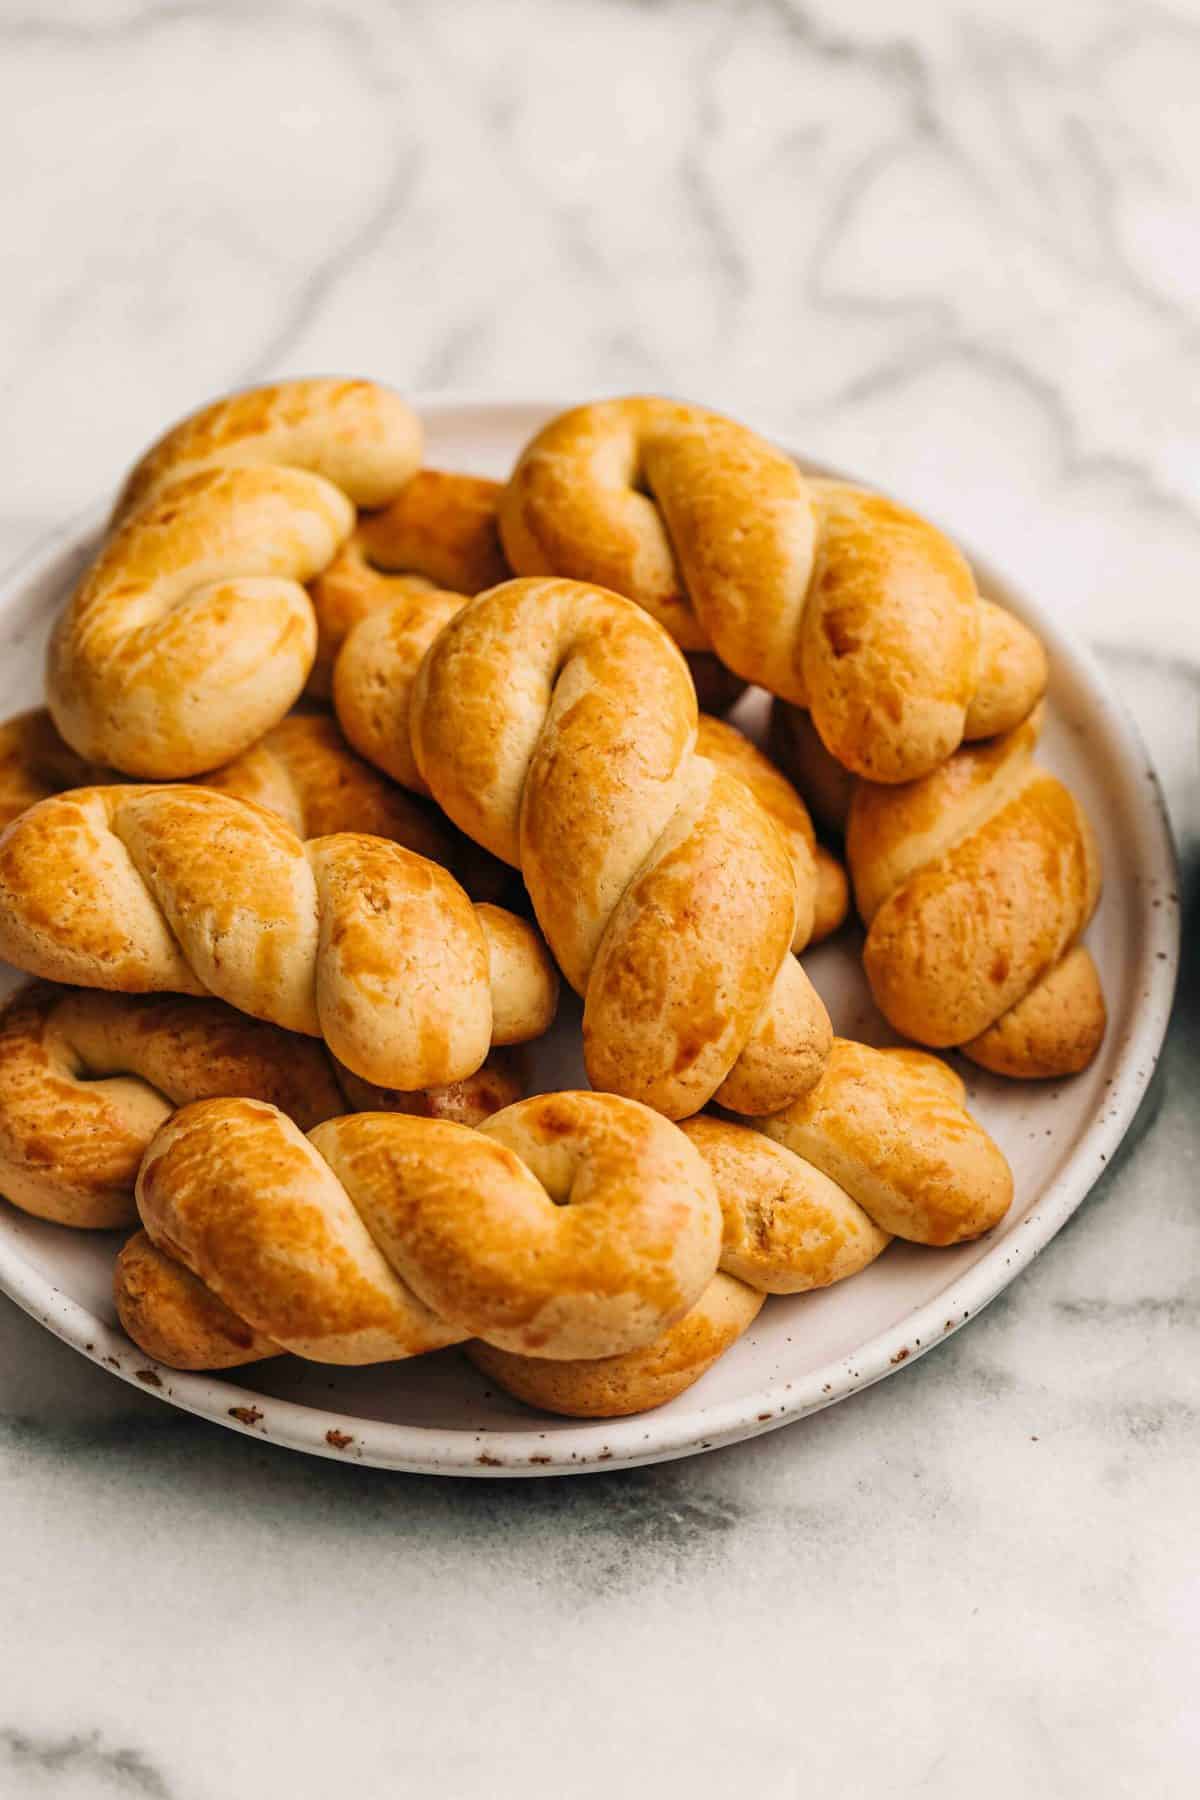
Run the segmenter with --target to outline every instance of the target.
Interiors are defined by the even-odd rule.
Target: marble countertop
[[[97,498],[161,423],[222,388],[272,374],[346,368],[415,388],[568,395],[654,386],[779,422],[791,437],[932,511],[1027,581],[1100,650],[1159,758],[1183,854],[1194,937],[1198,815],[1200,339],[1200,14],[1184,0],[639,3],[635,0],[146,4],[144,0],[0,2],[0,164],[6,173],[0,560]],[[551,1483],[452,1483],[305,1460],[186,1418],[112,1381],[0,1302],[0,1796],[198,1800],[261,1796],[713,1796],[1173,1796],[1193,1793],[1200,1750],[1200,1570],[1195,1519],[1200,1430],[1200,986],[1190,943],[1178,1013],[1155,1087],[1118,1164],[1037,1263],[972,1326],[898,1378],[801,1425],[694,1462]]]

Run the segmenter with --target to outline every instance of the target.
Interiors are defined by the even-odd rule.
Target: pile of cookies
[[[0,728],[0,958],[33,977],[0,1016],[0,1194],[65,1228],[136,1228],[115,1257],[116,1308],[135,1343],[169,1367],[218,1370],[282,1354],[356,1365],[460,1345],[490,1380],[534,1406],[583,1417],[635,1412],[678,1395],[747,1329],[765,1300],[851,1278],[899,1238],[955,1245],[993,1227],[1012,1202],[1012,1175],[937,1048],[1014,1079],[1065,1076],[1087,1065],[1104,1035],[1104,998],[1082,937],[1099,895],[1096,844],[1077,799],[1034,760],[1047,672],[1042,646],[1018,620],[979,596],[968,564],[941,532],[896,504],[838,481],[813,480],[748,428],[699,408],[645,396],[580,406],[543,427],[503,484],[423,467],[421,421],[395,394],[367,381],[300,380],[233,396],[189,417],[149,450],[126,481],[102,545],[58,621],[47,653],[46,706]],[[882,1015],[909,1047],[880,1050],[837,1037],[800,957],[843,924],[852,896],[865,928],[864,969]],[[525,1095],[528,1046],[552,1026],[561,976],[580,997],[588,1090]],[[774,696],[767,756],[722,717],[750,683]]]

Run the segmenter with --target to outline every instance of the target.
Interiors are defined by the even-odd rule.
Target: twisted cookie
[[[659,1407],[698,1380],[750,1325],[763,1304],[764,1295],[733,1277],[717,1272],[685,1314],[646,1345],[604,1356],[564,1359],[518,1354],[476,1338],[463,1344],[467,1355],[485,1375],[527,1404],[571,1416],[608,1417]],[[206,1369],[235,1367],[281,1354],[282,1346],[250,1325],[189,1270],[159,1249],[144,1230],[131,1237],[118,1256],[115,1274],[115,1301],[125,1330],[141,1348],[168,1366]]]
[[[720,1211],[707,1167],[676,1127],[647,1109],[612,1095],[564,1092],[519,1102],[472,1130],[443,1121],[374,1114],[347,1115],[319,1126],[307,1137],[276,1108],[245,1100],[215,1100],[184,1108],[159,1131],[146,1156],[137,1183],[138,1210],[157,1259],[138,1238],[117,1267],[117,1297],[122,1320],[136,1342],[175,1365],[212,1366],[213,1343],[166,1341],[185,1316],[177,1282],[169,1306],[158,1306],[148,1272],[165,1260],[183,1267],[243,1325],[253,1331],[255,1355],[282,1349],[320,1361],[353,1364],[407,1357],[475,1336],[526,1355],[563,1359],[612,1355],[647,1345],[691,1310],[715,1274],[721,1234]]]
[[[312,379],[285,382],[220,399],[175,427],[144,456],[127,481],[114,515],[116,521],[188,476],[220,467],[283,466],[320,474],[343,490],[361,510],[355,530],[310,587],[317,629],[316,657],[308,682],[309,692],[327,697],[333,658],[348,629],[358,618],[401,593],[435,586],[472,594],[501,580],[509,573],[500,547],[496,515],[501,484],[474,477],[419,469],[423,436],[417,416],[389,391],[372,383]]]
[[[130,1224],[136,1217],[133,1194],[138,1165],[154,1133],[177,1106],[204,1098],[234,1094],[271,1102],[305,1129],[351,1108],[406,1111],[475,1125],[520,1096],[520,1084],[499,1051],[463,1082],[409,1094],[367,1085],[333,1062],[322,1044],[248,1017],[211,999],[113,994],[32,982],[15,993],[0,1014],[0,1194],[26,1212],[69,1226],[99,1228]]]
[[[213,768],[247,749],[287,712],[303,688],[316,648],[312,606],[302,585],[328,563],[353,526],[353,508],[343,492],[315,475],[269,467],[202,471],[130,515],[108,540],[59,620],[49,644],[46,677],[47,702],[59,732],[83,756],[138,777],[177,779]]]
[[[1001,1150],[966,1109],[964,1084],[954,1071],[936,1057],[907,1048],[877,1049],[836,1038],[822,1082],[759,1127],[767,1137],[815,1169],[850,1197],[881,1232],[923,1245],[947,1246],[975,1238],[995,1226],[1008,1210],[1014,1193],[1011,1172]],[[760,1243],[763,1229],[757,1224],[752,1235]]]
[[[474,907],[448,872],[393,842],[346,832],[302,842],[282,821],[253,804],[198,787],[83,788],[42,801],[19,817],[0,838],[0,958],[44,978],[117,991],[211,994],[256,1017],[326,1041],[337,1058],[363,1079],[403,1090],[453,1083],[480,1067],[491,1043],[521,1043],[545,1030],[554,1012],[557,980],[538,937],[526,923],[494,906]]]
[[[522,871],[538,920],[565,976],[584,997],[585,1060],[593,1086],[634,1097],[675,1118],[697,1111],[714,1095],[734,1111],[774,1111],[818,1079],[829,1045],[829,1023],[824,1008],[789,951],[796,924],[795,868],[771,820],[744,784],[696,754],[696,700],[678,653],[660,628],[628,601],[576,582],[513,581],[480,596],[453,617],[422,661],[411,700],[411,741],[420,774],[444,810],[471,838]]]
[[[683,1312],[645,1342],[605,1351],[564,1338],[557,1352],[499,1342],[494,1330],[467,1345],[467,1354],[490,1378],[532,1405],[573,1415],[610,1416],[662,1404],[692,1384],[752,1322],[766,1293],[796,1293],[844,1279],[873,1261],[895,1231],[921,1242],[954,1243],[994,1225],[1011,1200],[1011,1178],[1002,1154],[962,1108],[962,1082],[922,1052],[879,1051],[837,1040],[827,1073],[811,1096],[755,1130],[709,1116],[689,1120],[681,1130],[709,1170],[721,1216],[720,1271]],[[230,1109],[196,1109],[195,1154],[187,1165],[166,1157],[157,1212],[140,1189],[146,1228],[122,1253],[117,1274],[118,1303],[127,1329],[141,1346],[172,1366],[219,1367],[278,1353],[264,1301],[248,1302],[221,1285],[226,1268],[244,1282],[247,1245],[276,1240],[282,1229],[260,1204],[259,1183],[246,1191],[256,1147],[208,1155]],[[384,1121],[342,1120],[311,1137],[337,1171],[395,1271],[416,1287],[402,1259],[423,1202],[411,1135],[396,1154]],[[583,1100],[595,1109],[589,1130],[614,1118],[644,1122],[645,1110],[601,1096],[556,1095],[514,1106],[483,1130],[514,1147],[556,1198],[575,1201],[586,1192],[572,1151],[559,1155]],[[390,1200],[402,1179],[411,1187],[404,1224],[380,1230],[380,1196]],[[363,1154],[330,1154],[326,1130],[356,1132]],[[167,1209],[182,1189],[191,1207],[177,1243]],[[507,1231],[502,1256],[525,1268],[525,1238]],[[213,1188],[228,1197],[228,1223],[214,1216]],[[570,1286],[555,1309],[565,1319],[579,1300]],[[272,1291],[289,1277],[286,1263],[268,1275]],[[442,1241],[422,1231],[420,1243],[441,1256]],[[444,1320],[454,1309],[443,1293],[434,1307]],[[260,1119],[254,1130],[273,1147],[276,1140]],[[283,1241],[296,1231],[296,1213],[289,1210]],[[308,1243],[311,1221],[301,1214],[298,1234]],[[623,1242],[614,1253],[623,1268],[632,1248]],[[492,1230],[496,1215],[485,1213],[482,1229]],[[282,1202],[298,1192],[291,1176]],[[454,1223],[449,1197],[443,1215]]]
[[[851,797],[845,844],[859,910],[868,929],[863,961],[876,1003],[897,1032],[933,1047],[954,1046],[994,1073],[1019,1077],[1054,1077],[1076,1072],[1092,1061],[1105,1031],[1105,1005],[1095,965],[1079,941],[1097,905],[1101,879],[1098,849],[1087,816],[1067,787],[1032,761],[1042,721],[1037,713],[1007,735],[962,750],[926,778],[896,790],[859,782]]]
[[[806,479],[787,456],[743,426],[703,409],[654,397],[638,396],[578,407],[551,420],[523,451],[500,504],[501,535],[508,560],[518,575],[555,574],[598,583],[639,601],[687,651],[711,649],[734,674],[810,711],[824,744],[848,768],[877,781],[902,782],[933,769],[963,741],[1013,727],[1029,712],[1045,687],[1045,658],[1037,639],[1009,614],[980,599],[966,561],[932,525],[890,501],[838,481]]]
[[[316,619],[303,585],[329,564],[354,527],[355,504],[382,505],[412,476],[420,460],[420,424],[397,397],[371,383],[316,381],[255,390],[215,403],[174,429],[134,468],[116,508],[114,528],[57,624],[47,655],[47,699],[57,728],[80,755],[138,777],[177,779],[217,767],[249,747],[288,710],[305,684],[316,650]]]

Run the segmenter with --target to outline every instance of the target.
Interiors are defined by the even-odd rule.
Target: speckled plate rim
[[[963,543],[985,586],[1011,597],[1042,636],[1052,660],[1084,693],[1131,795],[1132,861],[1141,871],[1141,949],[1132,974],[1141,1000],[1117,1050],[1118,1078],[1057,1177],[1046,1185],[1024,1218],[966,1273],[854,1351],[793,1380],[779,1379],[721,1404],[675,1402],[670,1412],[561,1427],[542,1440],[525,1431],[447,1429],[373,1420],[267,1396],[232,1382],[175,1371],[144,1356],[125,1337],[34,1269],[13,1244],[0,1238],[0,1289],[54,1335],[125,1381],[218,1424],[297,1451],[399,1471],[477,1477],[533,1477],[591,1472],[665,1461],[734,1444],[815,1413],[906,1367],[972,1319],[1025,1268],[1079,1207],[1122,1143],[1153,1076],[1171,1014],[1178,967],[1180,937],[1177,858],[1161,785],[1140,735],[1089,651],[1058,627],[1039,604]],[[100,526],[99,510],[59,529],[0,577],[0,611],[19,610],[22,594]],[[563,402],[455,393],[413,400],[425,416],[512,408],[561,410]],[[809,471],[856,479],[794,451],[790,453]],[[789,435],[758,422],[758,428],[786,447]],[[1152,892],[1168,903],[1152,908]]]

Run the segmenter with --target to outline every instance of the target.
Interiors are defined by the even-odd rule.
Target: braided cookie
[[[965,1108],[965,1086],[957,1074],[938,1058],[907,1048],[877,1049],[841,1038],[835,1040],[822,1082],[783,1111],[760,1123],[762,1132],[841,1188],[882,1232],[923,1245],[946,1246],[973,1239],[995,1226],[1008,1210],[1014,1193],[1010,1168],[998,1146]]]
[[[754,1321],[765,1296],[733,1277],[717,1273],[683,1317],[643,1347],[603,1357],[560,1360],[505,1351],[479,1338],[462,1344],[469,1359],[496,1384],[531,1406],[576,1417],[608,1417],[637,1412],[664,1404],[698,1380]],[[144,1230],[130,1238],[116,1259],[115,1288],[118,1311],[126,1331],[142,1349],[169,1367],[210,1369],[240,1366],[281,1354],[281,1346],[251,1326],[191,1272],[159,1249]]]
[[[651,1110],[611,1095],[566,1092],[519,1102],[472,1130],[442,1121],[378,1114],[347,1115],[319,1126],[307,1137],[276,1108],[245,1100],[214,1100],[182,1109],[159,1131],[141,1166],[136,1195],[145,1232],[162,1257],[182,1265],[267,1345],[320,1361],[354,1364],[407,1357],[475,1336],[522,1354],[568,1360],[618,1354],[651,1343],[691,1309],[715,1274],[721,1234],[720,1210],[706,1164],[678,1130]],[[148,1305],[129,1307],[123,1263],[117,1271],[118,1307],[127,1330],[147,1349],[169,1349]]]
[[[425,593],[451,594],[466,598],[504,580],[510,574],[500,546],[496,514],[501,484],[467,475],[422,469],[387,506],[373,513],[361,513],[354,533],[331,564],[311,585],[310,592],[317,618],[318,648],[308,690],[325,698],[331,694],[334,661],[348,633],[362,619],[402,598],[419,601]]]
[[[355,620],[402,591],[437,586],[472,594],[503,580],[509,572],[500,546],[496,514],[501,485],[481,478],[419,469],[423,435],[417,416],[392,393],[373,383],[311,379],[285,382],[220,399],[183,422],[152,447],[130,475],[115,511],[118,520],[183,478],[216,467],[272,465],[303,469],[323,476],[347,493],[361,510],[357,526],[332,562],[314,579],[310,590],[317,626],[316,658],[308,682],[309,691],[326,698],[336,649]]]
[[[19,817],[0,838],[0,957],[42,978],[122,992],[210,993],[245,1012],[306,1035],[324,1036],[335,1056],[363,1079],[405,1090],[453,1083],[480,1067],[491,1044],[523,1042],[548,1028],[556,1003],[556,977],[541,942],[528,924],[495,906],[474,906],[447,871],[395,843],[346,832],[302,842],[281,820],[250,803],[199,787],[130,787],[85,788],[42,801]]]
[[[721,1215],[720,1269],[687,1310],[647,1343],[606,1354],[553,1357],[478,1340],[466,1344],[467,1355],[487,1376],[530,1405],[578,1416],[611,1416],[661,1405],[697,1380],[752,1322],[766,1294],[795,1294],[846,1279],[877,1257],[893,1232],[924,1242],[952,1243],[986,1229],[1002,1216],[1011,1199],[1011,1177],[1001,1153],[964,1110],[962,1082],[934,1059],[916,1051],[878,1051],[837,1040],[826,1076],[811,1096],[755,1130],[709,1116],[689,1120],[681,1129],[710,1171]],[[182,1250],[140,1234],[122,1252],[116,1284],[125,1327],[141,1346],[172,1366],[221,1367],[279,1353],[264,1312],[226,1298],[185,1248],[209,1218],[206,1210]],[[608,1106],[609,1097],[559,1095],[509,1109],[502,1119],[522,1118],[523,1131],[502,1134],[555,1195],[579,1196],[579,1181],[554,1163],[563,1120],[584,1097]],[[395,1159],[380,1160],[378,1139],[367,1155],[346,1164],[329,1154],[321,1131],[313,1136],[353,1195],[386,1190],[395,1178]],[[403,1263],[360,1200],[358,1204],[394,1269],[404,1277]],[[216,1225],[204,1237],[208,1255],[220,1257],[223,1232]],[[231,1187],[241,1220],[239,1163]],[[377,1121],[339,1121],[367,1132]]]
[[[924,1244],[955,1244],[989,1229],[1003,1217],[1012,1199],[1012,1175],[999,1149],[965,1110],[963,1083],[943,1063],[918,1051],[877,1050],[836,1038],[825,1074],[815,1088],[784,1112],[751,1128],[705,1114],[688,1120],[680,1127],[709,1166],[723,1213],[720,1273],[686,1317],[646,1348],[592,1361],[548,1362],[475,1341],[465,1348],[471,1361],[506,1390],[542,1410],[588,1416],[614,1416],[663,1404],[692,1384],[751,1325],[766,1295],[813,1291],[853,1276],[874,1260],[895,1235]]]
[[[987,743],[963,747],[933,775],[898,789],[858,782],[831,759],[803,714],[777,704],[771,721],[770,746],[828,830],[847,832],[847,852],[861,913],[868,926],[894,891],[898,901],[868,938],[868,970],[877,1001],[897,1030],[944,1048],[951,1030],[961,1051],[994,1073],[1017,1078],[1055,1078],[1078,1072],[1091,1062],[1104,1036],[1106,1009],[1097,971],[1088,951],[1078,943],[1098,900],[1100,873],[1096,844],[1085,814],[1064,786],[1030,762],[1042,722],[1039,708],[1018,728]],[[906,919],[908,880],[923,868],[930,878],[918,890],[922,917]],[[936,994],[954,1010],[932,1015],[922,993],[931,976]],[[906,967],[894,959],[914,954],[921,944],[930,960]],[[1048,836],[1051,848],[1041,866],[1031,862]],[[996,884],[992,872],[1002,866],[1006,881]],[[1028,788],[1020,809],[1006,809]],[[1010,830],[1019,845],[1013,860]]]
[[[412,751],[411,725],[412,694],[420,664],[443,628],[466,604],[465,597],[444,593],[404,596],[352,628],[334,667],[334,702],[342,729],[359,754],[415,793],[429,792]],[[844,872],[829,852],[817,844],[807,809],[796,790],[740,731],[709,714],[699,714],[697,752],[750,787],[785,839],[795,866],[798,913],[793,945],[797,951],[832,934],[843,922],[848,908],[848,886]]]
[[[934,768],[963,741],[1012,727],[1029,712],[1045,687],[1045,658],[1037,639],[1010,615],[979,598],[969,567],[955,547],[930,524],[888,500],[837,481],[805,478],[789,458],[747,428],[704,409],[645,395],[578,407],[550,421],[523,451],[500,504],[501,535],[509,562],[518,574],[558,574],[601,584],[638,601],[688,650],[711,649],[734,674],[810,711],[825,746],[848,768],[879,781],[905,781]]]
[[[789,950],[796,924],[795,871],[782,838],[750,789],[695,753],[696,699],[677,651],[661,628],[628,601],[577,582],[512,581],[476,598],[442,630],[421,665],[412,696],[411,738],[418,769],[444,811],[473,839],[522,872],[542,929],[569,983],[584,996],[584,1050],[592,1085],[638,1099],[675,1118],[697,1111],[714,1095],[736,1112],[774,1111],[819,1078],[831,1035],[826,1011]]]
[[[426,1131],[370,1116],[339,1119],[304,1138],[276,1113],[238,1101],[186,1109],[150,1148],[137,1191],[145,1227],[118,1257],[115,1284],[118,1313],[134,1342],[168,1366],[221,1369],[292,1351],[327,1361],[358,1362],[417,1354],[466,1338],[450,1318],[490,1334],[469,1344],[471,1359],[520,1399],[577,1416],[609,1416],[661,1404],[696,1380],[754,1319],[764,1296],[731,1276],[714,1274],[721,1217],[704,1164],[666,1121],[614,1096],[560,1094],[514,1105],[484,1128],[485,1143],[443,1128]]]
[[[141,1158],[155,1132],[177,1105],[205,1098],[237,1094],[274,1103],[304,1130],[349,1108],[396,1110],[476,1124],[520,1097],[520,1085],[503,1052],[494,1052],[480,1070],[462,1082],[417,1093],[401,1093],[370,1086],[334,1064],[322,1044],[246,1016],[213,999],[111,994],[34,982],[21,989],[0,1012],[0,1195],[34,1215],[74,1227],[111,1227],[135,1221],[134,1183]]]
[[[355,505],[382,505],[412,476],[420,460],[420,427],[413,414],[397,397],[371,383],[318,381],[255,390],[215,403],[174,429],[135,468],[117,505],[113,530],[55,627],[47,655],[47,697],[56,726],[79,754],[136,776],[173,780],[214,768],[250,746],[289,709],[306,682],[316,650],[316,619],[303,585],[328,565],[354,528]]]
[[[895,1030],[932,1047],[956,1046],[977,1063],[999,1075],[1055,1078],[1084,1069],[1096,1053],[1106,1025],[1105,1005],[1095,964],[1079,942],[1099,899],[1101,874],[1097,845],[1083,809],[1064,784],[1032,761],[1041,725],[1040,712],[1003,737],[962,749],[935,773],[897,790],[859,782],[851,799],[845,844],[859,911],[868,929],[863,961],[876,1002]]]

